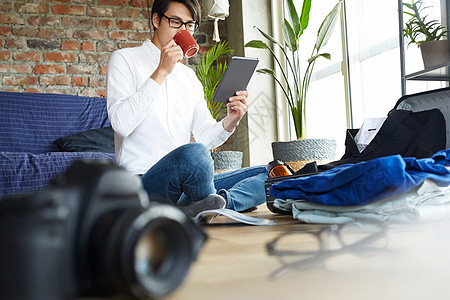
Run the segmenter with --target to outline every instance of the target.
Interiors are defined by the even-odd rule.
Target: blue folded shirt
[[[270,189],[270,194],[276,198],[285,199],[296,199],[305,200],[317,204],[340,206],[365,205],[387,197],[406,192],[422,183],[427,178],[433,180],[440,186],[448,186],[450,182],[450,171],[445,167],[450,165],[450,148],[437,153],[430,158],[418,159],[412,157],[404,158],[399,155],[383,157],[359,163],[342,165],[330,170],[314,175],[284,180],[273,185]]]

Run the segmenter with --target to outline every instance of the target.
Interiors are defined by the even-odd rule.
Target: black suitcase
[[[410,110],[414,112],[423,111],[432,109],[436,108],[440,110],[444,117],[446,124],[446,149],[450,148],[450,87],[439,89],[404,96],[399,99],[394,107],[394,109]]]

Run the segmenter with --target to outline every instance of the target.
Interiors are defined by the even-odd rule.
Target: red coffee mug
[[[173,38],[173,40],[182,48],[183,54],[185,58],[189,58],[195,55],[199,51],[199,47],[197,43],[190,32],[187,30],[180,30]]]

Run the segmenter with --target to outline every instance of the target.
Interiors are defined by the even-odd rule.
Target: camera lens
[[[151,217],[152,220],[143,229],[135,228],[129,233],[135,237],[130,236],[131,240],[136,240],[134,244],[134,249],[133,258],[129,257],[134,260],[133,264],[129,263],[124,264],[125,268],[124,271],[131,280],[130,287],[133,293],[139,295],[143,293],[158,298],[167,295],[180,285],[186,275],[192,260],[192,244],[184,227],[179,223],[173,220],[162,218],[157,218]],[[142,215],[141,218],[145,219],[149,216]],[[133,270],[129,266],[134,266]]]
[[[172,205],[162,204],[152,204],[148,210],[117,211],[105,214],[94,227],[90,241],[89,261],[94,270],[92,286],[102,287],[103,292],[115,293],[119,292],[132,293],[136,298],[146,299],[160,298],[166,296],[177,288],[185,278],[196,253],[199,242],[203,244],[205,237],[196,232],[197,228],[186,216],[182,211]]]
[[[137,243],[135,251],[135,266],[136,272],[142,276],[148,276],[148,274],[153,274],[157,273],[164,262],[167,258],[168,246],[168,241],[166,236],[160,232],[154,232],[150,230],[144,233],[140,238]]]
[[[148,209],[124,210],[110,211],[99,218],[91,233],[87,257],[80,257],[80,261],[86,261],[91,274],[89,284],[99,295],[123,293],[131,294],[140,299],[154,299],[165,297],[173,291],[183,282],[198,251],[206,239],[206,235],[179,209],[169,204],[152,203]]]

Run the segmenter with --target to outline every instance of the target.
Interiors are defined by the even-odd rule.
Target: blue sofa
[[[107,115],[105,98],[95,98],[67,95],[0,92],[0,198],[7,195],[20,194],[37,191],[46,187],[57,174],[64,171],[74,160],[83,159],[102,159],[113,162],[114,158],[113,149],[113,133]]]

